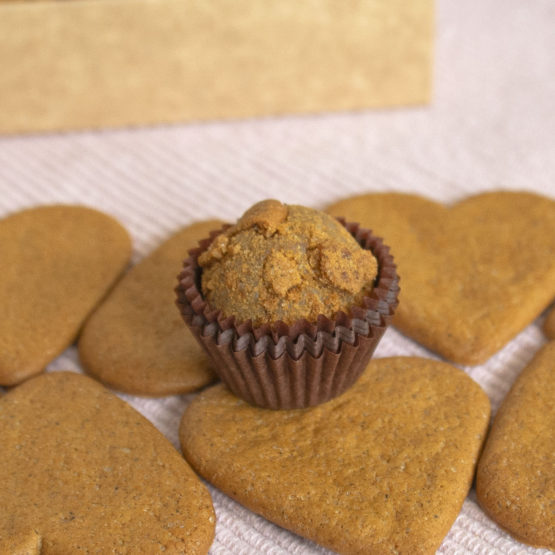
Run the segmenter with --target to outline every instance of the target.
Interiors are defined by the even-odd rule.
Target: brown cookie
[[[0,468],[3,476],[0,496],[0,553],[159,553],[206,553],[214,536],[214,514],[209,493],[175,449],[151,424],[128,405],[89,377],[69,372],[52,372],[30,380],[0,398],[0,434],[2,441],[0,452]]]
[[[218,221],[205,221],[182,229],[129,271],[86,323],[79,341],[79,354],[84,366],[90,374],[114,388],[134,394],[149,395],[164,395],[190,392],[214,381],[208,358],[184,323],[175,305],[175,292],[176,277],[189,250],[197,245],[198,241],[223,224]]]
[[[505,399],[496,416],[478,466],[476,487],[478,501],[489,516],[519,540],[537,547],[543,547],[555,550],[555,431],[555,340],[542,348],[519,376]]]
[[[470,197],[449,208],[418,196],[405,194],[367,194],[338,202],[328,208],[329,212],[368,227],[390,245],[401,277],[400,303],[393,325],[411,337],[450,360],[465,364],[477,364],[486,360],[533,320],[555,298],[555,201],[541,196],[527,193],[493,192]]]
[[[480,387],[461,371],[445,363],[425,359],[397,357],[373,360],[356,384],[344,394],[324,404],[308,409],[278,411],[256,408],[235,397],[221,384],[204,391],[188,407],[181,422],[180,437],[185,456],[198,473],[226,493],[254,511],[284,527],[341,553],[433,553],[455,520],[472,482],[476,460],[489,422],[489,401]]]
[[[544,331],[547,336],[552,339],[555,339],[555,308],[552,308],[548,313],[544,323]]]
[[[84,320],[128,263],[131,250],[130,238],[124,228],[112,218],[98,211],[84,207],[55,205],[36,208],[14,214],[0,221],[0,250],[2,258],[2,269],[0,273],[0,304],[2,311],[0,322],[0,385],[14,385],[39,372],[74,340]]]

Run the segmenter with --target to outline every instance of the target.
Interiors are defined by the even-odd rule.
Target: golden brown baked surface
[[[328,213],[359,223],[381,237],[392,248],[401,278],[400,304],[392,324],[409,336],[448,359],[465,364],[477,364],[485,361],[542,312],[555,296],[555,201],[535,194],[498,191],[474,196],[448,207],[415,195],[389,193],[364,195],[343,200],[328,207]]]
[[[277,321],[288,323],[304,318],[314,322],[319,314],[330,317],[339,310],[348,311],[349,307],[360,302],[363,296],[370,291],[377,272],[377,263],[371,252],[361,248],[353,237],[334,219],[319,211],[301,206],[285,205],[275,200],[267,200],[254,205],[241,217],[237,223],[215,239],[211,246],[198,260],[203,269],[202,290],[209,303],[227,316],[235,315],[240,322],[252,319],[254,326]]]
[[[396,357],[373,360],[355,385],[344,394],[322,405],[308,409],[275,411],[256,408],[236,398],[221,384],[205,390],[187,408],[181,424],[180,439],[185,456],[199,474],[245,506],[284,527],[341,553],[434,553],[458,514],[472,482],[476,460],[489,423],[489,400],[480,387],[461,371],[445,363],[426,359]]]
[[[172,445],[146,419],[91,378],[70,372],[54,372],[29,380],[0,398],[0,466],[3,476],[0,494],[0,553],[159,553],[206,553],[214,536],[214,514],[209,493]]]
[[[2,311],[0,322],[0,385],[14,385],[39,372],[74,340],[84,320],[102,298],[127,264],[131,253],[130,237],[123,227],[111,217],[95,210],[79,206],[54,205],[35,208],[16,213],[0,221],[0,249],[2,260],[0,275],[0,304]]]
[[[552,308],[548,314],[545,320],[544,325],[544,331],[547,336],[552,339],[555,339],[555,308]]]
[[[214,380],[208,358],[183,321],[175,305],[175,292],[176,276],[189,250],[212,231],[221,227],[221,221],[208,221],[197,223],[180,230],[128,272],[86,323],[79,341],[79,352],[82,362],[89,373],[114,388],[131,393],[146,395],[163,395],[188,392],[198,389]]]
[[[494,520],[520,541],[539,547],[545,547],[555,551],[555,434],[555,340],[542,348],[519,376],[498,411],[478,465],[476,490],[479,503]]]

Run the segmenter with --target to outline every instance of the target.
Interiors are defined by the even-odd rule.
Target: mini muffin
[[[367,363],[397,306],[398,278],[389,249],[369,231],[361,229],[355,224],[343,224],[326,214],[310,208],[286,205],[274,200],[266,200],[251,207],[234,226],[227,226],[200,243],[185,262],[177,287],[178,305],[187,324],[211,357],[221,378],[235,394],[256,405],[272,408],[297,408],[314,405],[335,397],[352,385]]]

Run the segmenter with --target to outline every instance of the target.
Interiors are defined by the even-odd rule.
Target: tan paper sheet
[[[433,15],[433,0],[370,0],[351,2],[340,0],[283,0],[275,3],[250,0],[83,0],[67,2],[46,0],[41,2],[1,2],[0,8],[0,132],[6,133],[243,117],[420,104],[428,101],[430,92]]]

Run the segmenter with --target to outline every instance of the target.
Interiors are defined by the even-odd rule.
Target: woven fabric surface
[[[115,216],[131,232],[134,247],[133,262],[140,260],[173,231],[193,221],[214,217],[232,221],[257,200],[272,197],[291,204],[302,204],[318,208],[350,195],[373,191],[401,191],[421,194],[447,204],[481,191],[498,189],[535,191],[555,198],[555,3],[551,0],[467,0],[439,0],[437,6],[437,37],[435,51],[434,97],[430,107],[276,118],[221,123],[0,138],[0,217],[26,207],[57,202],[86,204]],[[217,515],[216,537],[210,552],[214,554],[327,553],[325,549],[267,522],[210,486]],[[440,548],[439,553],[548,553],[522,545],[504,532],[481,511],[472,490],[453,526]],[[486,390],[495,412],[516,377],[545,340],[541,330],[542,316],[483,365],[462,368]],[[192,395],[149,399],[120,394],[176,445],[179,420]],[[374,356],[413,355],[436,358],[432,353],[394,330],[388,329]],[[47,367],[51,371],[66,369],[81,370],[75,346],[70,348]]]

